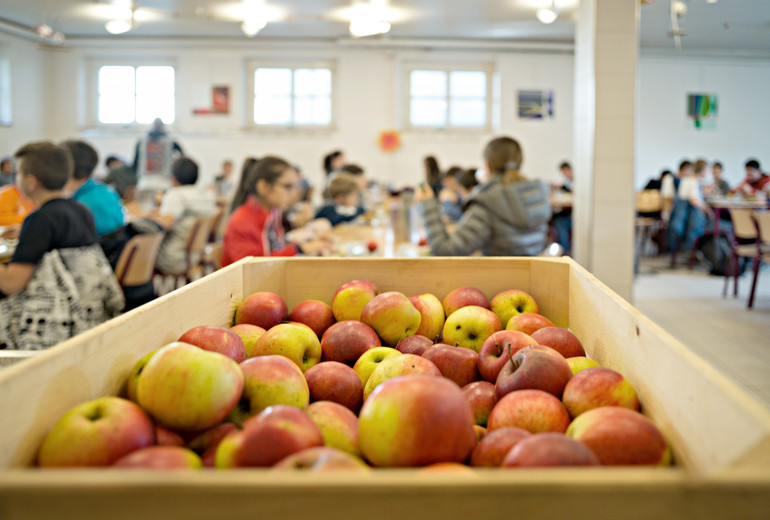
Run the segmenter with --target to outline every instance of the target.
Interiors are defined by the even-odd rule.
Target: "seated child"
[[[17,248],[9,263],[0,267],[0,349],[41,349],[51,346],[117,314],[124,305],[122,292],[98,243],[93,217],[88,209],[78,202],[65,197],[64,188],[74,168],[72,157],[66,149],[49,142],[36,142],[25,145],[17,151],[18,165],[18,185],[22,193],[40,207],[25,219],[21,229]]]
[[[364,213],[363,208],[358,205],[360,198],[360,185],[355,175],[349,173],[341,172],[334,175],[329,184],[329,194],[333,202],[325,205],[317,212],[315,218],[325,218],[334,226],[344,222],[349,222],[355,219]]]

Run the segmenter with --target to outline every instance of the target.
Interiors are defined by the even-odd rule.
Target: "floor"
[[[634,285],[634,306],[756,398],[770,409],[770,266],[764,264],[760,271],[753,309],[746,308],[752,276],[750,269],[740,278],[738,298],[722,297],[724,277],[709,275],[704,267],[697,265],[690,271],[684,266],[673,269],[668,267],[668,257],[643,258]]]

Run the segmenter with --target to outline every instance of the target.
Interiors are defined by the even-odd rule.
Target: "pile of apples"
[[[280,295],[270,292],[251,293],[238,307],[231,328],[198,326],[138,361],[126,379],[125,397],[105,397],[77,406],[65,414],[44,438],[36,459],[40,467],[97,466],[172,469],[256,467],[280,469],[346,469],[367,471],[372,467],[417,467],[430,468],[583,466],[588,465],[668,465],[671,451],[659,429],[639,411],[639,402],[633,386],[619,373],[588,359],[579,338],[541,315],[534,297],[518,289],[505,290],[491,299],[474,287],[456,288],[441,300],[430,292],[411,296],[396,292],[382,292],[369,280],[354,280],[339,286],[330,303],[306,299],[290,311]]]

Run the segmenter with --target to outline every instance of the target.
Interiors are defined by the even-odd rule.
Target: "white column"
[[[634,227],[634,147],[639,9],[639,0],[580,0],[575,39],[575,171],[572,250],[575,259],[620,295],[630,301],[633,281]]]

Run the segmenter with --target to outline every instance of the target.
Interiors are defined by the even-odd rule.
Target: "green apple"
[[[579,372],[587,368],[600,367],[600,364],[596,361],[587,357],[583,356],[578,356],[572,357],[566,359],[572,371],[573,376]]]
[[[254,352],[256,356],[273,355],[281,355],[291,360],[304,372],[321,361],[322,354],[321,344],[315,332],[309,326],[299,323],[282,323],[274,326],[259,338],[255,346]]]
[[[142,357],[132,368],[127,378],[126,389],[126,395],[132,402],[138,402],[137,397],[137,389],[139,378],[145,366],[152,356],[156,353],[158,349],[156,349]]]
[[[539,313],[539,307],[533,297],[527,292],[517,289],[509,289],[496,294],[490,301],[490,308],[499,318],[501,324],[507,324],[512,316],[522,313]]]
[[[368,350],[362,354],[354,364],[353,369],[358,375],[361,380],[362,385],[365,386],[371,374],[380,363],[389,358],[402,355],[402,353],[393,348],[380,346]]]
[[[442,342],[453,346],[472,349],[478,353],[486,340],[494,333],[502,329],[499,319],[492,311],[478,306],[466,306],[457,310],[449,316],[444,324]]]

